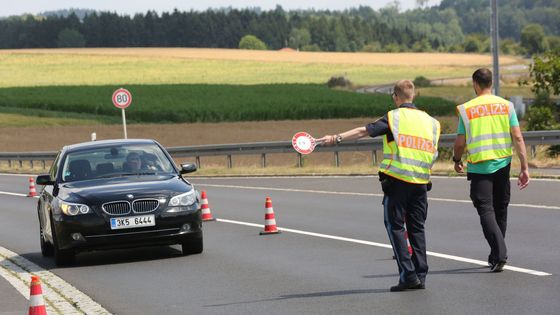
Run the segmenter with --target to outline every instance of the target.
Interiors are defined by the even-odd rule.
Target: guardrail
[[[291,141],[276,141],[274,142],[267,142],[209,145],[174,147],[167,148],[168,152],[174,157],[195,157],[197,165],[201,166],[201,157],[216,156],[225,156],[228,168],[233,168],[232,155],[261,155],[261,167],[267,167],[267,154],[288,153],[292,153],[298,156],[298,166],[303,167],[303,158],[301,154],[295,152],[292,147]],[[335,164],[338,167],[340,163],[339,153],[351,151],[372,151],[373,164],[377,164],[377,151],[382,149],[382,138],[380,138],[357,140],[359,141],[344,142],[332,147],[316,147],[314,152],[333,152]],[[56,151],[48,151],[44,152],[22,152],[0,153],[0,161],[8,161],[9,167],[12,167],[14,161],[18,162],[20,167],[23,167],[23,161],[29,161],[32,169],[34,166],[34,161],[38,161],[42,163],[42,167],[46,168],[46,162],[54,160],[57,153]],[[523,132],[524,139],[526,145],[531,147],[531,154],[534,158],[536,145],[551,145],[560,144],[560,130],[553,130],[549,131],[535,131]],[[440,137],[439,148],[449,148],[453,147],[456,135],[454,134],[445,134]]]

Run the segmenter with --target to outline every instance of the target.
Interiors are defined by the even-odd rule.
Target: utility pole
[[[493,57],[493,86],[495,95],[500,95],[500,90],[499,86],[500,82],[499,67],[499,43],[498,39],[499,35],[498,28],[498,11],[497,0],[490,0],[491,10],[492,11],[491,16],[491,29],[492,45],[491,45]]]

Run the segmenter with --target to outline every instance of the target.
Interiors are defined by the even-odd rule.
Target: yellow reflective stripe
[[[498,139],[506,139],[510,138],[510,134],[509,132],[505,132],[503,133],[495,133],[482,135],[474,137],[471,138],[471,143],[480,142],[480,141]]]
[[[472,134],[470,126],[470,122],[467,115],[465,105],[460,105],[458,108],[460,116],[461,116],[466,132],[467,140],[468,142],[468,139],[472,139]]]
[[[433,164],[409,158],[401,157],[395,155],[385,154],[384,155],[384,159],[397,161],[398,162],[402,164],[406,164],[407,165],[420,167],[429,170]]]
[[[381,167],[384,167],[385,170],[401,175],[413,178],[417,178],[427,180],[429,180],[431,174],[427,173],[421,173],[413,171],[408,170],[404,170],[396,167],[395,166],[386,164],[386,162],[382,162]]]
[[[469,148],[469,154],[474,154],[479,153],[485,151],[491,151],[496,150],[509,149],[512,147],[511,142],[510,143],[500,144],[492,143],[487,145],[483,145],[478,147],[473,148]]]

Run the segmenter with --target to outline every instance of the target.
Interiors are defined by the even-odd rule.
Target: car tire
[[[41,222],[40,224],[40,234],[39,232],[40,242],[41,254],[45,257],[47,257],[52,256],[54,252],[54,248],[52,244],[46,241],[45,240],[43,234],[43,228]]]
[[[188,255],[199,254],[203,252],[203,238],[193,238],[185,242],[181,243],[182,249],[182,254],[184,255]]]
[[[62,266],[69,265],[74,262],[75,254],[73,250],[63,250],[59,248],[58,243],[56,232],[53,224],[52,223],[53,221],[51,216],[51,227],[53,239],[53,251],[55,263],[58,266]]]

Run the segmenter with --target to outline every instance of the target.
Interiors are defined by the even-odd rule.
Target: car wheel
[[[58,243],[56,232],[53,224],[52,223],[53,221],[51,217],[51,227],[53,239],[53,249],[55,264],[58,266],[62,266],[71,264],[74,260],[75,255],[73,251],[74,250],[63,250],[59,248]]]
[[[193,238],[181,244],[182,248],[182,252],[184,256],[185,255],[199,254],[203,252],[203,238]]]
[[[51,256],[53,255],[54,249],[53,245],[45,240],[44,238],[42,224],[40,224],[40,246],[42,255],[46,257]]]

